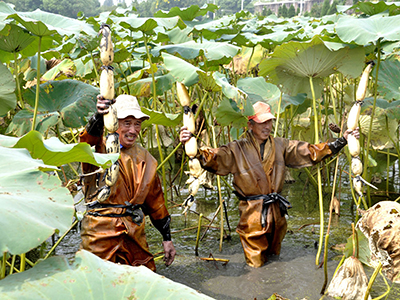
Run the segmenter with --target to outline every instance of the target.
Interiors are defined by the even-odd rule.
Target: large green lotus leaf
[[[39,263],[33,268],[21,273],[9,276],[0,282],[0,292],[4,298],[11,300],[22,299],[38,300],[51,299],[61,299],[65,300],[80,299],[94,299],[98,300],[115,299],[123,299],[158,300],[171,299],[178,300],[213,299],[182,284],[174,282],[154,272],[143,266],[136,267],[117,264],[104,260],[85,250],[80,250],[76,254],[74,262],[71,266],[65,257],[55,256]]]
[[[236,87],[230,84],[228,80],[225,75],[219,72],[213,72],[213,77],[217,85],[219,85],[222,89],[223,94],[229,99],[233,99],[234,101],[239,102],[241,101],[241,96],[245,93]]]
[[[398,127],[398,119],[390,119],[387,117],[386,110],[381,108],[377,106],[375,110],[374,118],[372,123],[371,138],[369,146],[376,150],[382,150],[386,148],[393,148],[394,146],[393,141],[396,145],[398,140],[396,132]],[[371,116],[369,115],[361,114],[359,120],[360,130],[363,134],[367,135],[369,131],[371,120]],[[368,114],[372,109],[371,107],[367,108]]]
[[[153,125],[154,124],[166,126],[170,127],[174,127],[180,124],[182,120],[182,114],[170,114],[151,110],[147,108],[143,107],[141,108],[142,112],[150,116],[150,119],[143,122],[142,124],[142,128],[145,128]]]
[[[11,73],[6,66],[2,63],[0,63],[0,72],[1,76],[0,83],[0,116],[5,115],[7,112],[16,107],[17,101],[16,94],[14,93],[15,89],[15,81],[12,74]]]
[[[110,167],[112,163],[118,160],[119,156],[118,154],[105,154],[95,153],[87,143],[67,144],[62,143],[59,139],[55,137],[45,140],[39,132],[35,131],[30,131],[29,133],[19,138],[2,135],[0,135],[0,146],[11,148],[24,148],[28,150],[33,158],[41,160],[48,165],[59,166],[73,162],[82,162],[89,163],[93,165],[100,166],[104,169]]]
[[[192,5],[189,7],[185,8],[173,7],[167,12],[161,11],[161,10],[154,13],[154,17],[164,18],[165,17],[171,17],[178,16],[184,21],[191,21],[197,17],[199,16],[203,16],[209,12],[214,12],[219,8],[215,4],[207,3],[208,4],[204,4],[201,8],[197,5]]]
[[[248,120],[247,119],[241,112],[237,106],[236,102],[232,100],[225,98],[220,102],[220,103],[217,109],[216,114],[216,119],[218,123],[222,126],[227,126],[232,124],[233,127],[238,128],[242,128],[246,126]]]
[[[376,102],[376,106],[384,110],[385,111],[385,115],[390,119],[400,120],[400,100],[398,100],[390,102],[384,99],[377,99]],[[362,108],[363,114],[365,110],[367,110],[372,111],[373,103],[373,98],[366,98],[363,103]]]
[[[389,100],[396,99],[400,99],[400,62],[396,59],[388,59],[390,60],[381,61],[379,70],[378,83],[378,90],[383,97]],[[371,73],[375,76],[375,71]]]
[[[67,80],[55,81],[50,81],[40,85],[39,111],[46,112],[59,112],[64,125],[67,127],[77,128],[86,124],[86,118],[90,112],[95,112],[96,97],[99,93],[98,89],[81,81],[66,79]],[[34,107],[35,100],[36,86],[24,91],[24,97],[28,104]],[[29,119],[27,122],[31,122]]]
[[[150,51],[155,56],[160,56],[160,51],[164,50],[171,54],[179,53],[181,57],[188,60],[197,58],[202,52],[207,60],[207,65],[211,62],[221,65],[229,63],[233,57],[240,51],[239,47],[226,43],[216,43],[210,42],[198,43],[194,41],[190,41],[188,42],[176,45],[168,45],[156,47]]]
[[[153,92],[153,87],[152,76],[147,78],[138,80],[132,83],[129,83],[130,94],[139,97],[150,97]],[[155,76],[156,90],[156,95],[162,95],[171,89],[176,79],[170,74],[160,76]],[[119,86],[127,93],[126,86]]]
[[[74,60],[74,63],[76,67],[76,72],[75,76],[80,77],[84,77],[89,74],[93,72],[93,60],[87,60],[84,57]]]
[[[17,53],[21,51],[25,48],[36,39],[31,35],[24,29],[14,24],[8,24],[6,32],[3,31],[0,35],[0,39],[1,41],[0,45],[0,49],[8,52]]]
[[[40,44],[41,51],[53,50],[54,48],[54,42],[53,44],[54,39],[53,36],[44,36],[40,38],[36,35],[34,41],[21,51],[21,54],[26,57],[31,57],[37,54],[39,46],[39,42]],[[42,56],[45,56],[45,52],[44,55]]]
[[[214,77],[213,78],[213,73],[209,72],[207,73],[199,73],[199,83],[204,90],[210,92],[220,92],[221,90],[221,86],[216,83]]]
[[[347,16],[339,19],[336,26],[336,32],[340,39],[346,43],[350,43],[353,42],[362,46],[372,43],[376,43],[379,39],[383,42],[388,41],[400,41],[400,32],[398,29],[400,26],[400,16],[389,16],[375,15],[368,18],[358,18]]]
[[[33,120],[33,112],[26,109],[22,109],[15,115],[7,128],[6,133],[15,136],[19,137],[27,133],[32,129],[32,125],[31,121],[26,120]],[[45,134],[49,129],[49,128],[54,126],[60,122],[60,116],[58,112],[53,112],[49,113],[38,113],[36,123],[35,129],[42,134]]]
[[[38,168],[50,168],[38,160],[32,159],[29,153],[26,149],[13,149],[0,147],[0,185],[2,188],[0,195],[0,209],[2,212],[2,217],[0,221],[0,249],[1,253],[8,252],[12,254],[20,254],[25,253],[41,244],[56,231],[61,235],[70,227],[74,213],[74,205],[72,197],[68,189],[61,186],[61,183],[57,176],[47,174],[38,170]]]
[[[140,31],[144,33],[149,35],[154,33],[157,29],[155,28],[160,27],[166,29],[171,29],[177,26],[182,29],[186,27],[182,20],[178,17],[164,18],[143,18],[132,15],[128,17],[123,17],[115,18],[119,25],[131,31]]]
[[[45,73],[42,77],[45,81],[55,80],[56,77],[59,76],[60,72],[62,72],[65,74],[67,74],[72,75],[73,73],[74,64],[72,60],[68,59],[63,59],[60,63],[55,66]]]
[[[176,80],[185,84],[185,86],[190,86],[198,82],[199,78],[198,72],[205,72],[200,69],[185,61],[176,56],[171,55],[167,53],[163,53],[162,56],[164,60],[164,63],[167,69],[170,73]]]
[[[359,76],[362,71],[364,63],[364,53],[363,49],[359,47],[352,49],[336,43],[327,43],[322,41],[320,37],[316,36],[311,41],[305,42],[299,42],[293,41],[277,46],[271,56],[263,60],[260,64],[260,68],[259,75],[267,77],[268,81],[278,85],[282,85],[282,90],[291,95],[295,95],[299,93],[306,93],[310,98],[311,92],[309,78],[312,77],[316,98],[321,96],[324,78],[338,71],[346,76],[355,77]],[[335,48],[340,50],[333,51]]]
[[[203,22],[187,22],[185,23],[189,25],[187,26],[193,27],[194,32],[201,32],[204,30],[212,30],[216,28],[226,28],[237,20],[235,16],[231,15],[229,16],[224,16],[221,18],[214,20],[210,20],[208,19]]]
[[[166,32],[167,35],[170,42],[170,43],[175,44],[179,44],[187,42],[191,40],[192,40],[192,36],[190,36],[191,28],[188,27],[183,29],[177,28],[173,28],[173,29]]]
[[[0,21],[4,21],[10,14],[13,14],[17,12],[8,4],[3,1],[0,1]]]
[[[16,20],[24,26],[27,30],[36,35],[41,36],[52,35],[56,33],[69,36],[72,35],[79,35],[83,32],[89,35],[94,36],[97,34],[91,25],[83,21],[70,18],[64,16],[43,11],[36,9],[35,11],[29,12],[18,12],[18,14],[9,15],[10,17]]]
[[[389,12],[390,15],[396,15],[400,13],[400,2],[388,2],[381,1],[377,2],[358,2],[354,5],[353,6],[349,5],[348,6],[344,5],[338,5],[337,8],[338,12],[344,12],[351,9],[359,13],[363,13],[370,16],[386,12]]]
[[[260,77],[253,78],[249,77],[247,78],[243,78],[238,80],[237,85],[238,88],[243,91],[247,94],[247,98],[253,104],[258,101],[270,103],[269,101],[273,101],[277,102],[279,100],[281,92],[277,86],[273,84],[266,82],[264,78]]]

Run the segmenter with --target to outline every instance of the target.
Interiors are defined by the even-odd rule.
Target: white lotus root
[[[399,273],[400,269],[400,204],[393,201],[381,201],[370,208],[366,211],[356,225],[367,238],[369,242],[369,246],[371,253],[371,263],[376,266],[380,261],[382,265],[382,271],[387,278],[393,282],[400,283]]]

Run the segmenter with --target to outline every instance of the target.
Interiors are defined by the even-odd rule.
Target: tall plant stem
[[[276,122],[276,126],[274,134],[274,139],[277,135],[279,124],[280,115],[280,111],[282,100],[282,92],[281,92],[278,106],[277,117]]]
[[[20,85],[18,73],[19,73],[19,65],[17,59],[17,54],[18,53],[14,52],[14,61],[15,65],[14,68],[15,74],[15,78],[17,90],[19,92],[17,92],[21,108],[23,109],[24,107],[24,103],[22,98],[22,94]]]
[[[380,261],[378,265],[375,269],[369,281],[367,289],[364,296],[364,300],[368,300],[368,297],[370,293],[372,286],[378,274],[382,268],[382,264]]]
[[[330,207],[329,219],[327,228],[327,232],[325,237],[324,252],[324,281],[323,286],[321,290],[321,294],[324,294],[328,279],[327,263],[328,263],[327,259],[328,253],[328,243],[329,239],[331,222],[333,209],[331,208]],[[336,161],[333,185],[331,197],[332,202],[335,194],[337,177],[339,162],[338,158]]]
[[[24,253],[20,255],[20,271],[18,272],[22,272],[25,271],[26,261],[26,253]]]
[[[202,218],[203,214],[200,214],[199,216],[198,227],[196,241],[195,251],[195,255],[198,256],[198,249],[199,241],[201,226]]]
[[[43,37],[39,36],[38,48],[37,59],[37,73],[36,80],[37,78],[36,88],[35,105],[31,131],[33,131],[35,128],[37,116],[38,106],[39,99],[40,81],[41,76],[40,75],[40,68],[41,48],[41,44],[42,38]]]
[[[316,257],[316,265],[319,265],[319,261],[322,250],[323,237],[324,227],[324,217],[323,204],[322,187],[322,183],[320,167],[318,164],[317,168],[317,172],[318,192],[319,201],[320,215],[320,233],[318,249]],[[310,75],[309,80],[310,86],[312,94],[313,102],[314,119],[315,135],[315,144],[319,144],[318,123],[318,116],[317,111],[315,94],[313,84],[313,80],[311,76]]]
[[[252,47],[252,51],[247,65],[246,74],[249,74],[250,69],[249,71],[251,61],[255,51],[255,47],[256,46]],[[233,65],[233,62],[232,63]]]
[[[7,253],[8,252],[3,252],[3,257],[1,266],[0,279],[1,279],[5,278],[6,270]]]
[[[156,91],[156,87],[155,76],[153,70],[152,61],[148,46],[147,40],[147,36],[143,33],[144,41],[146,52],[150,66],[152,78],[153,96],[153,109],[157,108],[156,107],[157,96]]]
[[[74,227],[79,222],[77,218],[70,227],[57,241],[49,251],[46,256],[45,256],[43,260],[47,259],[51,254],[64,238]]]
[[[220,212],[220,240],[219,251],[222,251],[223,233],[224,220],[223,209],[222,210],[223,205],[222,201],[221,186],[220,177],[221,176],[217,175],[217,180],[218,194],[220,206],[221,207]],[[218,148],[217,147],[215,132],[214,126],[211,126],[213,135],[213,144],[214,148]]]
[[[374,99],[370,122],[369,127],[367,138],[366,149],[364,159],[364,166],[363,175],[364,173],[367,178],[365,179],[370,182],[370,177],[368,173],[367,174],[368,165],[369,149],[371,138],[372,127],[375,113],[377,97],[378,76],[379,72],[381,56],[380,51],[380,40],[378,40],[377,43],[378,61],[377,59],[376,72],[375,80],[374,93]],[[370,188],[371,187],[367,186],[367,194],[369,206],[371,206],[371,201]]]
[[[164,156],[162,150],[160,139],[160,135],[158,126],[157,124],[155,125],[156,131],[156,136],[159,153],[160,159],[162,161],[164,161]],[[167,190],[166,173],[165,168],[165,164],[163,164],[161,168],[162,168],[162,170],[163,186],[165,193]],[[165,197],[165,203],[167,206],[167,197]]]
[[[124,78],[126,84],[127,90],[127,92],[130,96],[130,92],[129,83],[126,75],[125,72],[123,72],[121,65],[121,63],[118,63],[118,64],[120,71]]]
[[[93,67],[95,74],[98,85],[99,87],[100,85],[100,80],[98,72],[96,66],[94,58],[92,52],[90,52],[91,59],[93,64]]]

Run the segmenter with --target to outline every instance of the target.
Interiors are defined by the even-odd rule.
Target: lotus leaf
[[[0,282],[0,293],[8,299],[29,299],[33,300],[46,299],[61,299],[66,300],[71,299],[139,299],[143,300],[158,299],[183,299],[187,300],[202,299],[213,299],[182,284],[177,283],[157,274],[143,266],[135,267],[117,264],[103,260],[88,251],[82,250],[76,253],[75,263],[70,266],[66,258],[58,256],[52,257],[40,263],[31,269],[19,274],[9,276]]]
[[[142,124],[142,128],[145,128],[150,126],[153,124],[162,125],[168,127],[174,127],[180,124],[182,120],[182,114],[171,114],[159,112],[148,109],[144,107],[141,107],[142,111],[146,114],[150,116],[150,119],[143,122]]]
[[[207,3],[208,4],[204,4],[201,8],[197,5],[190,5],[192,6],[186,8],[172,7],[169,11],[169,12],[158,11],[154,13],[154,17],[159,17],[161,18],[178,16],[184,21],[191,21],[197,17],[202,16],[203,16],[209,12],[214,12],[219,8],[215,4]]]
[[[18,12],[18,14],[13,14],[8,17],[13,18],[23,25],[27,30],[34,34],[38,36],[42,36],[51,35],[57,34],[70,36],[71,35],[75,35],[79,36],[83,32],[89,35],[94,36],[97,34],[94,30],[92,26],[83,21],[78,20],[47,12],[37,9],[32,12]]]
[[[221,102],[218,107],[215,115],[218,122],[221,126],[224,126],[231,125],[236,128],[242,128],[246,126],[248,120],[247,119],[239,110],[235,101],[225,98],[221,101]]]
[[[13,53],[17,53],[21,51],[25,48],[36,39],[31,35],[24,29],[14,24],[10,24],[6,26],[8,30],[5,33],[4,30],[0,36],[0,39],[3,41],[0,44],[0,49],[9,52]]]
[[[360,48],[352,49],[336,43],[329,43],[322,41],[320,37],[316,36],[310,41],[306,42],[298,42],[292,41],[276,47],[270,58],[264,59],[260,64],[260,68],[259,75],[266,76],[268,80],[277,85],[281,84],[284,91],[290,95],[294,95],[305,92],[310,97],[311,93],[309,80],[312,78],[314,86],[315,94],[318,99],[321,95],[323,79],[328,76],[338,71],[345,75],[356,77],[360,75],[363,69],[364,57],[364,51]],[[339,49],[340,50],[334,51],[330,49]]]
[[[363,214],[361,219],[358,221],[357,226],[368,239],[371,255],[370,257],[372,265],[377,266],[379,262],[382,264],[382,271],[389,280],[398,283],[400,282],[398,274],[399,274],[400,244],[399,234],[398,233],[400,229],[400,204],[393,201],[381,201],[370,208]]]
[[[14,94],[15,86],[15,81],[12,74],[4,64],[0,62],[0,74],[2,74],[2,78],[0,81],[0,116],[2,116],[6,114],[10,110],[15,108],[17,103],[17,99],[15,93]]]
[[[396,15],[400,13],[400,3],[398,2],[388,2],[381,1],[377,2],[357,2],[355,5],[351,6],[342,6],[338,5],[337,8],[338,12],[344,12],[351,9],[359,13],[363,13],[370,16],[383,13],[385,12],[389,12],[389,15]]]
[[[64,126],[68,127],[77,128],[87,124],[85,119],[90,113],[95,111],[96,96],[99,94],[99,90],[93,86],[77,80],[65,79],[67,80],[55,81],[49,81],[40,85],[40,94],[38,110],[42,112],[53,112],[57,111],[60,115]],[[24,92],[24,97],[29,105],[34,106],[35,100],[36,86],[29,89]],[[29,119],[25,122],[32,122]]]
[[[19,111],[13,118],[6,131],[6,135],[7,134],[19,137],[27,133],[31,130],[31,122],[27,122],[27,120],[32,120],[33,116],[33,112],[26,109],[24,109]],[[36,126],[35,130],[36,130],[42,134],[44,134],[49,131],[50,128],[60,123],[60,114],[57,112],[52,112],[50,113],[38,113],[37,116]]]
[[[134,81],[133,83],[129,83],[130,94],[139,97],[150,97],[153,92],[153,85],[152,78],[150,77]],[[159,76],[155,76],[156,86],[156,95],[163,95],[167,91],[171,89],[175,81],[174,77],[170,74]],[[121,86],[126,93],[126,86]]]
[[[24,148],[28,150],[33,158],[42,160],[46,165],[59,166],[73,162],[84,162],[103,167],[104,169],[110,167],[112,163],[118,160],[119,156],[118,154],[105,154],[95,153],[87,143],[69,144],[64,144],[58,139],[54,137],[44,140],[42,135],[36,131],[32,131],[27,134],[19,138],[12,137],[8,136],[0,135],[0,146],[3,147]]]
[[[400,62],[396,59],[389,59],[381,62],[380,64],[378,80],[378,90],[380,94],[388,100],[396,99],[400,99]],[[372,73],[375,75],[375,72]]]
[[[38,168],[52,168],[46,165],[41,161],[36,159],[32,159],[29,153],[26,149],[13,149],[1,147],[0,162],[0,186],[2,186],[2,193],[0,193],[0,208],[2,212],[2,217],[0,223],[2,229],[0,233],[0,250],[2,254],[7,251],[13,254],[20,254],[25,253],[41,244],[56,231],[62,235],[70,226],[74,212],[73,199],[68,189],[61,186],[61,183],[57,176],[47,174],[38,170]]]
[[[170,73],[176,80],[185,84],[185,86],[190,86],[198,82],[199,78],[198,72],[205,72],[200,69],[185,61],[176,56],[171,55],[167,53],[163,53],[162,56],[164,60],[165,67],[170,71]]]
[[[400,33],[397,28],[400,26],[400,16],[391,16],[375,15],[368,18],[343,17],[338,20],[336,27],[337,34],[342,41],[346,43],[354,42],[355,43],[362,46],[367,45],[370,43],[376,44],[378,40],[383,42],[387,41],[396,42],[400,40]]]
[[[194,41],[190,41],[185,43],[177,45],[170,45],[160,46],[152,49],[151,53],[155,56],[159,56],[161,51],[164,50],[171,54],[179,53],[180,56],[188,60],[197,58],[202,52],[204,55],[207,60],[207,65],[212,64],[220,65],[229,63],[233,57],[239,52],[240,48],[236,46],[225,43],[216,43],[210,42],[198,43]]]

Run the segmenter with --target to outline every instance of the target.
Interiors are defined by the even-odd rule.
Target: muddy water
[[[324,282],[324,273],[322,268],[318,268],[315,263],[319,238],[319,210],[316,190],[308,184],[304,172],[297,172],[292,174],[297,181],[292,184],[287,184],[282,194],[292,203],[293,208],[289,210],[288,223],[288,232],[283,243],[280,257],[272,257],[263,267],[255,269],[245,265],[243,252],[238,235],[235,231],[239,216],[237,208],[238,202],[228,188],[223,188],[222,195],[227,204],[227,211],[231,232],[225,223],[225,233],[221,252],[219,248],[220,232],[219,228],[211,228],[199,244],[197,257],[195,253],[195,249],[198,219],[201,212],[208,220],[212,219],[218,206],[217,192],[201,189],[191,210],[186,216],[182,214],[182,208],[171,208],[173,240],[177,251],[175,262],[169,267],[164,266],[161,259],[156,261],[158,273],[174,281],[182,283],[216,299],[259,299],[267,299],[274,293],[291,300],[300,299],[321,299],[320,292]],[[328,254],[328,285],[342,256],[342,252],[333,250],[332,246],[344,243],[351,234],[351,224],[354,220],[354,207],[352,198],[348,193],[350,187],[343,181],[340,196],[341,200],[340,217],[335,215],[332,220]],[[57,254],[63,254],[72,258],[79,245],[79,232],[75,231],[68,235],[57,250]],[[154,253],[162,251],[160,236],[152,226],[147,225],[147,233],[150,250]],[[371,293],[373,299],[386,291],[382,278],[378,277]],[[327,188],[324,200],[325,226],[327,226],[330,192]],[[386,299],[400,299],[400,289],[395,285]],[[227,264],[201,260],[202,257],[212,257],[230,260]],[[182,189],[179,196],[174,195],[174,200],[178,203],[182,203],[187,191]],[[219,213],[212,226],[220,227]],[[368,278],[374,270],[365,267]],[[196,226],[196,229],[181,231],[180,230]],[[210,221],[203,219],[202,224],[207,225]],[[201,237],[205,230],[204,226],[201,231]]]

